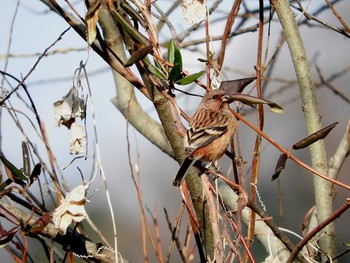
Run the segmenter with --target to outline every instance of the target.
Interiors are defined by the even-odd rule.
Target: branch
[[[172,150],[164,133],[162,126],[158,123],[145,112],[140,105],[135,96],[133,86],[130,82],[117,72],[113,71],[115,82],[116,91],[117,95],[112,100],[113,103],[120,112],[125,116],[128,114],[128,122],[151,142],[164,152],[170,156],[174,156]],[[119,31],[110,14],[107,7],[103,6],[99,13],[99,22],[103,31],[106,43],[114,53],[118,54],[119,57],[126,61],[126,56],[122,38]],[[109,59],[113,60],[113,56]]]
[[[348,129],[347,129],[340,143],[339,144],[337,149],[333,156],[330,158],[329,163],[329,176],[332,178],[336,179],[345,160],[348,156],[350,152],[350,142],[348,141],[349,131]],[[350,124],[350,119],[349,121],[349,126]]]
[[[299,86],[303,110],[308,132],[310,134],[322,128],[321,118],[317,101],[316,92],[310,68],[307,59],[306,51],[305,51],[300,33],[292,11],[287,0],[271,0],[271,3],[277,13],[284,31],[284,35],[288,44],[293,62],[295,71]],[[318,176],[314,176],[315,199],[318,218],[318,223],[320,223],[332,215],[333,211],[332,202],[332,184]],[[321,140],[310,146],[310,155],[313,168],[323,174],[328,175],[327,159],[324,141]],[[320,246],[322,251],[327,255],[336,256],[335,228],[333,222],[322,231],[325,233],[320,240]],[[322,255],[322,261],[327,259]]]
[[[258,239],[268,252],[271,257],[278,262],[286,262],[290,255],[290,252],[294,249],[294,245],[289,240],[278,228],[273,222],[274,221],[267,219],[270,217],[261,209],[260,209],[254,204],[251,201],[249,205],[253,208],[254,212],[257,213],[256,217],[254,233],[256,238]],[[240,197],[225,183],[219,181],[219,192],[224,202],[229,208],[232,211],[238,211],[237,203]],[[247,225],[250,219],[251,208],[246,207],[242,210],[241,214],[243,222]],[[298,254],[298,260],[301,262],[307,262],[302,255]]]
[[[61,236],[55,226],[50,222],[42,231],[40,234],[42,236],[53,240],[58,243],[62,245],[64,249],[73,252],[77,256],[83,258],[88,262],[93,262],[110,263],[115,262],[114,257],[114,251],[108,247],[104,246],[100,243],[95,243],[91,241],[80,233],[75,232],[71,229],[67,229],[67,233],[63,236]],[[21,222],[27,222],[30,217],[28,224],[32,226],[37,219],[38,221],[38,217],[34,216],[31,217],[31,213],[28,213],[12,205],[10,205],[0,200],[0,205],[18,218]],[[123,262],[123,260],[120,255],[120,262]]]

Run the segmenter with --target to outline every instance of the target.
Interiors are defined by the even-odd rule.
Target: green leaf
[[[171,70],[169,74],[168,79],[173,82],[175,82],[181,79],[182,77],[182,71],[179,65],[175,64],[174,63],[174,67]]]
[[[175,82],[176,84],[183,85],[187,85],[193,83],[195,81],[205,73],[205,71],[200,71],[200,72],[192,74],[181,79]]]
[[[111,8],[111,13],[114,19],[122,28],[134,41],[143,45],[144,46],[148,46],[150,43],[150,41],[136,29],[120,14],[114,10],[112,9]]]
[[[181,79],[183,75],[182,72],[182,57],[179,49],[177,48],[175,48],[174,53],[174,65],[169,74],[168,79],[173,82],[175,82]]]
[[[151,64],[148,60],[144,60],[146,67],[151,73],[160,79],[166,80],[167,78],[167,77],[163,72],[162,70],[161,70],[157,67]]]
[[[27,142],[22,141],[22,149],[23,165],[23,173],[28,177],[30,174],[30,158],[28,146],[26,143]]]
[[[13,175],[9,175],[9,177],[13,176],[13,178],[9,178],[13,181],[17,183],[23,184],[22,180],[28,180],[28,178],[17,168],[9,161],[7,160],[3,154],[0,154],[0,158],[3,163],[9,170],[12,174]]]
[[[6,186],[9,186],[12,182],[12,180],[8,179],[5,180],[5,181],[0,184],[0,191],[4,190]]]
[[[168,44],[168,59],[169,63],[173,64],[173,66],[170,70],[169,68],[169,75],[168,79],[173,82],[175,82],[181,79],[183,75],[182,74],[182,57],[180,51],[176,46],[173,40],[170,40]]]
[[[175,51],[176,47],[174,41],[171,39],[168,44],[168,62],[172,64],[174,64],[175,58]]]
[[[178,65],[182,72],[182,57],[179,49],[176,46],[174,54],[174,66],[177,65]]]

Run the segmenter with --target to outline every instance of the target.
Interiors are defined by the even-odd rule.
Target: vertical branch
[[[210,40],[209,23],[209,14],[207,9],[206,14],[205,26],[206,38],[206,49],[207,59],[209,63],[207,63],[206,72],[207,70],[207,86],[210,90],[211,84],[210,71],[212,55],[210,52]]]
[[[321,129],[322,125],[316,95],[315,87],[300,33],[294,18],[294,14],[291,9],[287,0],[270,0],[271,3],[277,13],[284,32],[285,37],[289,47],[293,62],[300,90],[300,94],[307,128],[309,134]],[[332,201],[332,184],[318,176],[314,176],[315,199],[318,219],[319,223],[331,216],[333,212]],[[314,169],[323,174],[328,174],[327,159],[324,141],[320,140],[310,146],[310,153],[312,165]],[[323,231],[324,235],[319,239],[321,249],[324,253],[330,256],[336,255],[336,242],[334,224],[330,223]],[[323,255],[322,261],[328,259]]]
[[[264,7],[263,0],[259,0],[259,34],[258,43],[256,71],[257,81],[256,80],[257,86],[257,95],[260,99],[262,96],[262,77],[264,69],[263,69],[261,64],[262,62],[263,35],[264,23]],[[256,196],[256,185],[258,182],[259,168],[260,162],[261,144],[262,138],[260,134],[257,134],[253,153],[252,167],[251,180],[251,199],[255,204]],[[250,246],[254,236],[255,222],[255,214],[251,209],[250,218],[250,222],[248,228],[248,244]],[[259,128],[262,132],[263,128],[264,120],[263,105],[258,105],[258,120],[257,120]]]
[[[236,17],[239,10],[240,5],[242,1],[243,0],[235,0],[235,1],[232,7],[226,24],[224,33],[222,39],[221,50],[220,54],[218,58],[218,68],[219,72],[222,67],[225,55],[227,40],[231,31],[231,29]]]

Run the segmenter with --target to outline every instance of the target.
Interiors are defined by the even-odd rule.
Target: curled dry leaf
[[[84,127],[75,122],[71,124],[71,126],[72,138],[70,144],[70,154],[75,154],[75,155],[79,154],[84,153],[86,142],[86,135]]]
[[[37,179],[41,172],[42,165],[40,164],[42,163],[37,163],[34,168],[30,176],[30,185]]]
[[[54,103],[54,111],[55,115],[56,123],[59,127],[62,124],[66,126],[69,130],[71,125],[75,120],[76,117],[80,117],[81,119],[85,119],[86,113],[86,107],[85,98],[83,95],[79,96],[78,91],[75,87],[72,87],[68,93],[59,100]]]
[[[184,0],[182,6],[183,11],[183,15],[186,21],[190,24],[196,24],[201,22],[206,19],[207,1],[205,0]]]
[[[338,123],[339,122],[336,122],[324,128],[313,133],[294,144],[292,147],[295,150],[301,149],[306,147],[312,144],[321,139],[324,139],[328,134]]]
[[[6,231],[2,230],[2,232],[0,238],[0,248],[4,248],[5,246],[11,242],[14,236],[20,228],[20,226],[16,226],[11,229],[12,230]]]
[[[58,230],[61,235],[65,235],[67,229],[69,225],[73,222],[80,222],[88,216],[86,212],[84,206],[86,201],[85,192],[89,185],[80,185],[75,188],[70,192],[69,192],[63,200],[60,206],[56,208],[52,215],[55,226]]]
[[[56,122],[58,126],[63,125],[70,129],[72,133],[72,138],[70,144],[70,154],[78,154],[83,153],[86,143],[86,135],[84,127],[76,123],[76,118],[79,117],[84,120],[86,116],[86,108],[85,95],[78,95],[78,90],[73,86],[67,94],[59,100],[54,103],[54,109]]]
[[[284,154],[281,154],[278,160],[276,165],[274,174],[272,176],[271,181],[272,181],[278,178],[280,174],[285,168],[286,163],[288,158],[287,154],[283,153]]]
[[[42,232],[44,228],[48,225],[52,217],[52,215],[45,213],[33,223],[27,231],[28,232],[32,234],[38,234]]]
[[[97,34],[97,28],[96,28],[98,20],[98,14],[101,7],[102,6],[100,1],[94,1],[92,5],[90,7],[85,16],[86,25],[87,35],[87,39],[89,45],[90,43],[90,46],[95,39]]]

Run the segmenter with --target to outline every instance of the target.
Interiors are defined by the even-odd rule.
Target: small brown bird
[[[227,148],[236,129],[237,124],[234,116],[230,109],[229,103],[230,103],[234,100],[222,90],[212,90],[205,95],[197,110],[191,119],[189,124],[190,126],[185,137],[185,158],[181,166],[172,183],[173,186],[180,186],[190,167],[198,160],[206,162],[214,162],[222,156]]]

